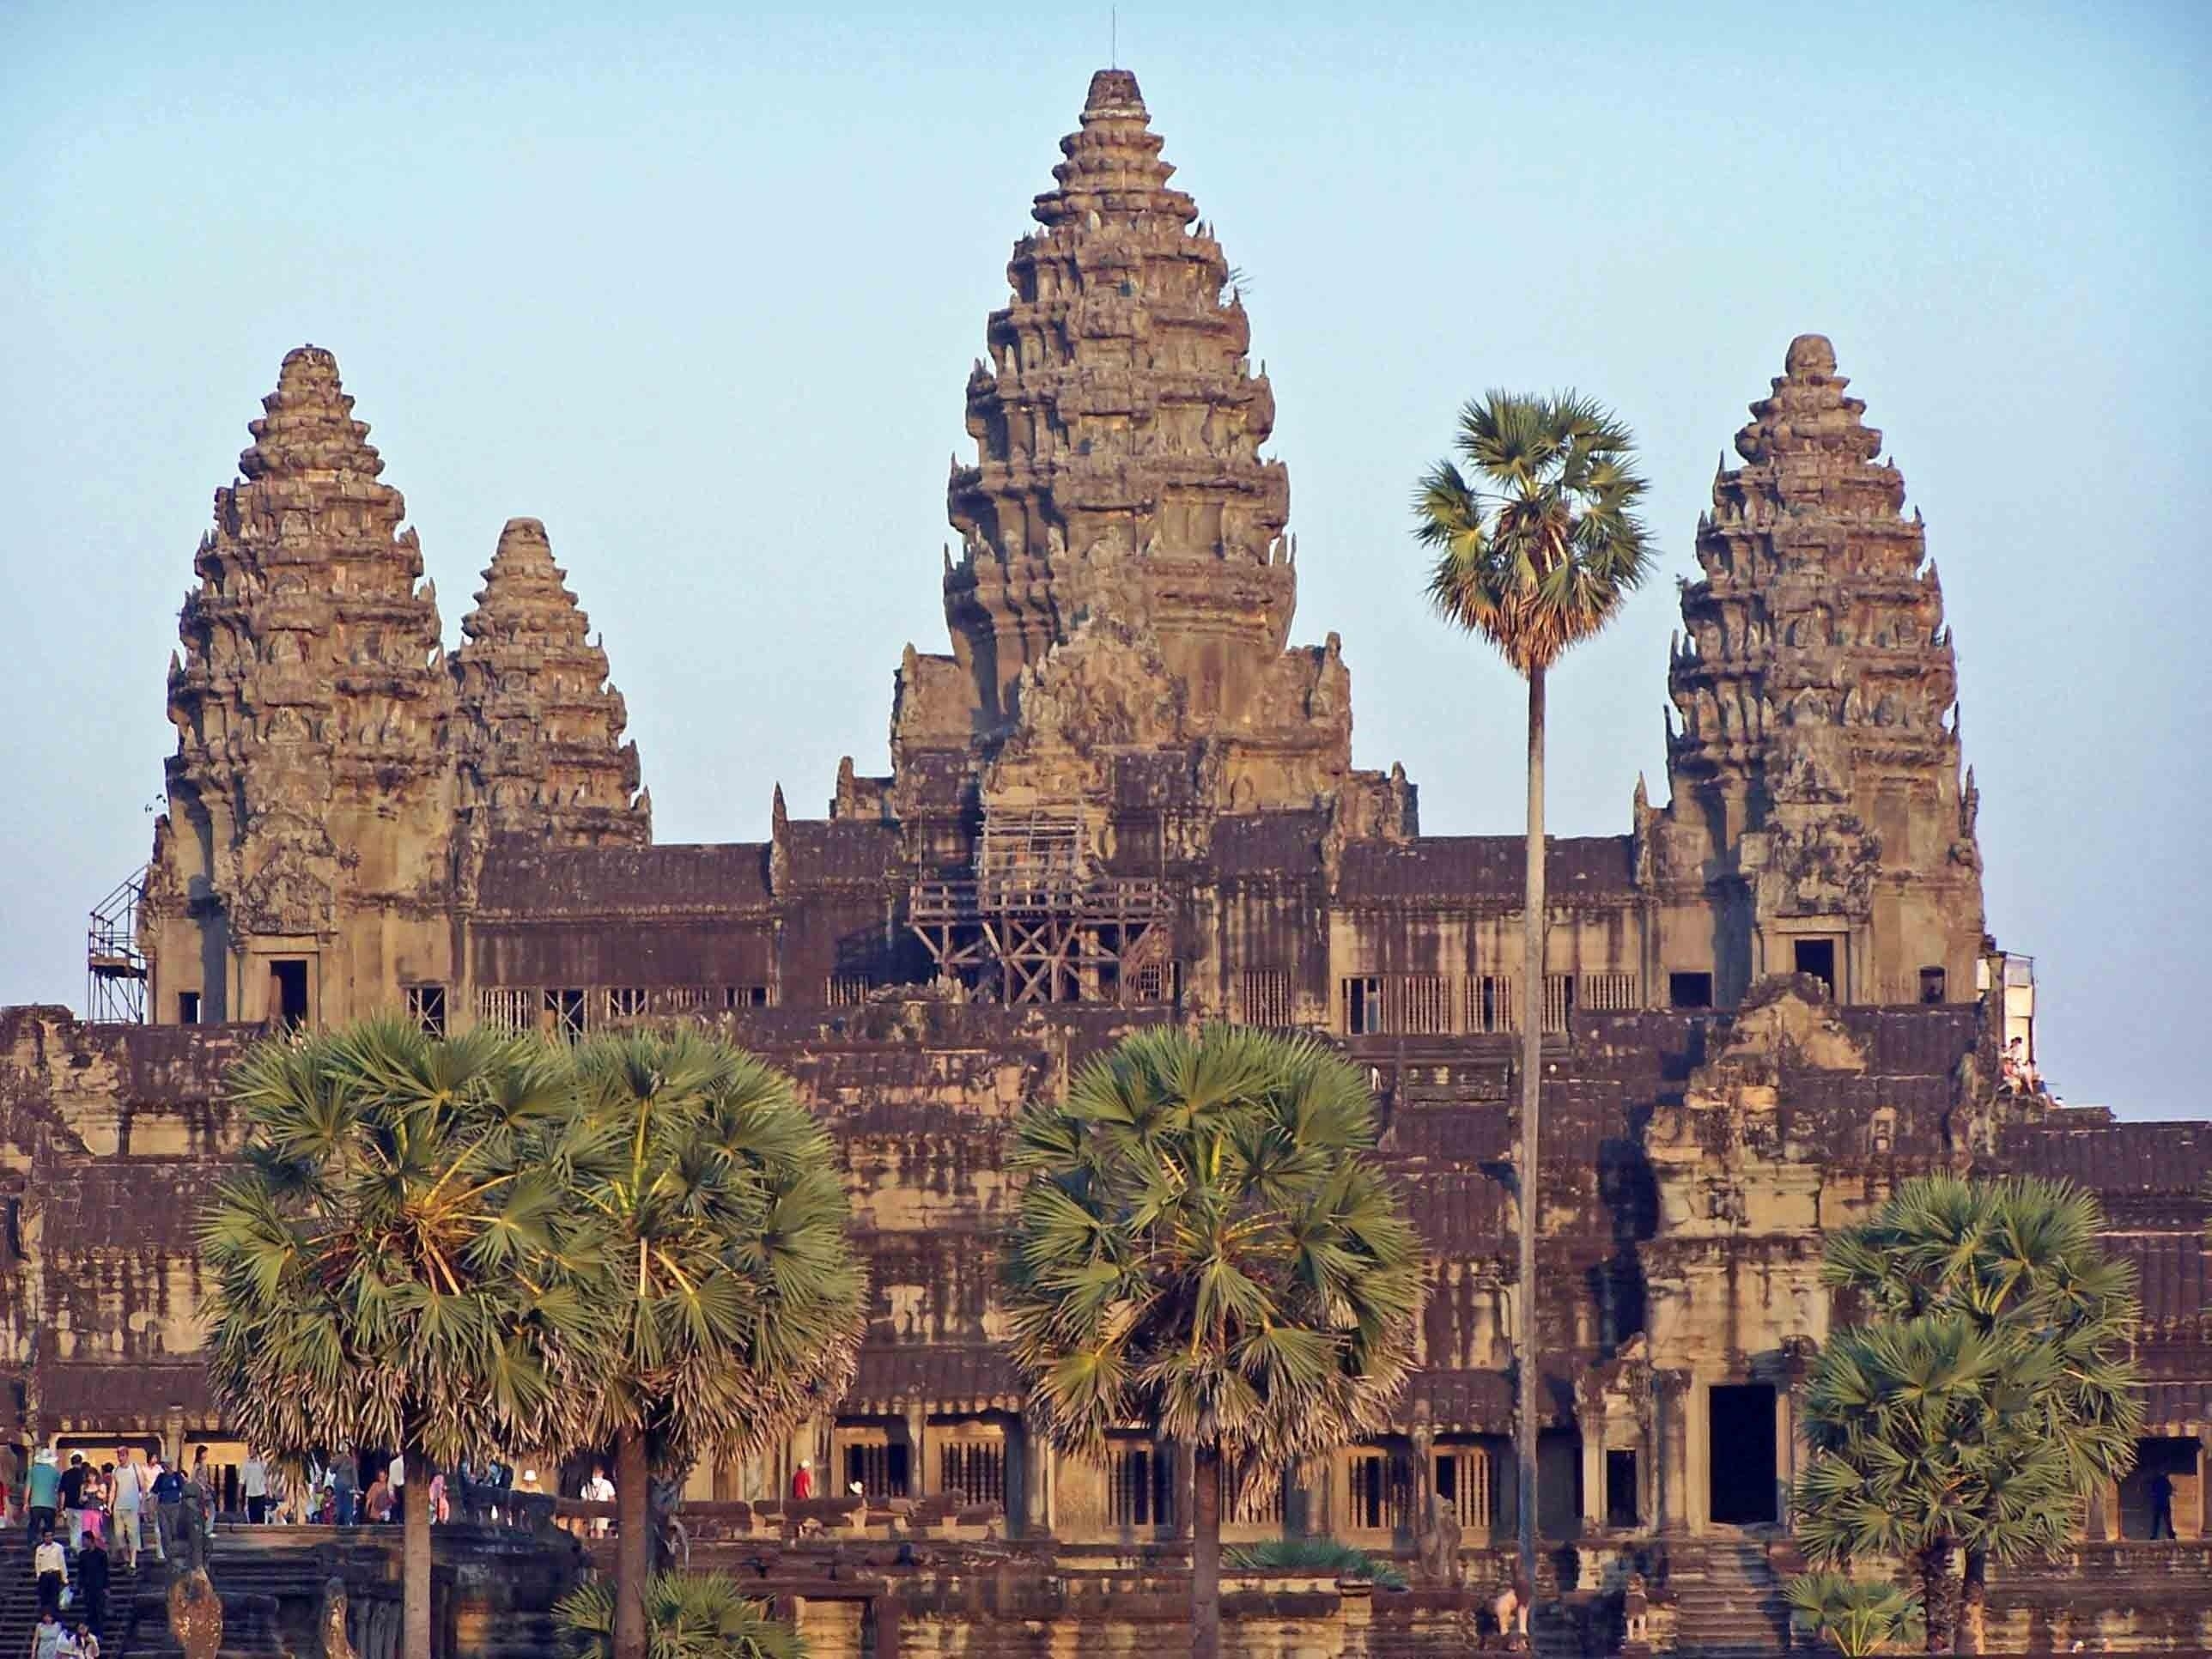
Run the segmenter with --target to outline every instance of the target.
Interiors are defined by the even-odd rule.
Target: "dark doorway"
[[[1632,1449],[1608,1449],[1605,1454],[1606,1516],[1608,1528],[1632,1529],[1638,1526],[1640,1520],[1638,1486],[1637,1454]]]
[[[1715,1523],[1741,1525],[1770,1524],[1777,1522],[1776,1390],[1768,1384],[1717,1385],[1710,1389],[1708,1445],[1711,1481],[1710,1516]]]
[[[1571,1540],[1580,1536],[1583,1499],[1581,1436],[1573,1430],[1545,1430],[1538,1437],[1538,1528],[1540,1537]]]
[[[1919,972],[1919,1000],[1923,1004],[1942,1004],[1946,1000],[1947,988],[1946,971],[1942,966],[1922,967]]]
[[[198,991],[184,991],[178,994],[179,1023],[188,1024],[198,1024],[200,1020],[201,994]]]
[[[276,1017],[287,1026],[304,1025],[309,1018],[308,963],[302,958],[282,958],[270,961],[270,978]]]
[[[1713,975],[1708,972],[1675,972],[1669,975],[1670,1006],[1677,1009],[1705,1009],[1713,1006]]]
[[[2160,1538],[2201,1534],[2203,1501],[2199,1477],[2200,1442],[2193,1438],[2144,1437],[2137,1440],[2136,1465],[2119,1484],[2119,1522],[2122,1538],[2148,1540],[2156,1531]],[[2166,1514],[2159,1514],[2158,1498],[2164,1496]]]
[[[1794,941],[1796,973],[1812,976],[1823,981],[1832,1000],[1837,994],[1835,940],[1829,938],[1800,938]]]

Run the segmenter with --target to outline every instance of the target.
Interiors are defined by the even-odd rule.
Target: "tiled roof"
[[[1524,842],[1520,836],[1421,837],[1407,842],[1358,841],[1345,847],[1339,884],[1340,896],[1348,899],[1485,898],[1509,903],[1518,900],[1524,888]],[[1633,837],[1553,838],[1547,842],[1547,896],[1559,902],[1634,895]]]
[[[910,1402],[947,1411],[1018,1410],[1024,1391],[1009,1354],[995,1346],[914,1345],[894,1348],[870,1347],[860,1352],[857,1378],[842,1404],[846,1412],[896,1415]]]
[[[501,838],[487,853],[479,890],[479,905],[483,911],[515,913],[532,917],[733,910],[766,904],[769,896],[767,876],[768,848],[761,843],[659,844],[645,847],[544,848],[526,841]]]
[[[843,882],[882,883],[897,855],[898,831],[892,824],[857,820],[828,821],[791,821],[785,829],[785,843],[793,884],[803,887]]]

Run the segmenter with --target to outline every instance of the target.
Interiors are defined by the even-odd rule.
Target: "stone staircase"
[[[19,1526],[0,1529],[0,1655],[8,1659],[29,1652],[33,1632],[38,1620],[38,1601],[35,1582],[31,1572],[31,1549],[27,1530]],[[114,1650],[111,1638],[128,1625],[129,1609],[137,1592],[138,1576],[122,1565],[118,1557],[113,1557],[105,1609],[103,1642],[109,1652]],[[75,1558],[70,1557],[69,1581],[74,1589],[77,1583]],[[81,1609],[72,1607],[64,1611],[64,1620],[74,1619]]]
[[[1674,1547],[1670,1554],[1669,1583],[1676,1604],[1676,1631],[1673,1652],[1681,1659],[1761,1659],[1791,1650],[1790,1622],[1779,1580],[1770,1565],[1763,1542],[1714,1539]]]

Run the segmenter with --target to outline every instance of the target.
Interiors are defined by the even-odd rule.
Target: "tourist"
[[[813,1480],[810,1461],[803,1459],[799,1462],[793,1475],[791,1484],[791,1497],[795,1501],[807,1501],[811,1499],[814,1492]]]
[[[143,1488],[137,1468],[132,1462],[127,1448],[120,1455],[121,1462],[114,1477],[112,1503],[114,1518],[114,1548],[120,1552],[126,1570],[135,1571],[141,1542],[140,1519],[143,1509]]]
[[[2170,1540],[2176,1537],[2172,1510],[2174,1483],[2166,1471],[2160,1470],[2153,1474],[2147,1486],[2151,1509],[2150,1538],[2156,1540],[2162,1535]]]
[[[95,1628],[104,1628],[104,1612],[110,1577],[110,1559],[103,1540],[98,1533],[89,1528],[77,1563],[76,1601],[81,1615]]]
[[[196,1446],[190,1479],[200,1486],[211,1518],[217,1506],[216,1498],[220,1490],[220,1483],[214,1468],[210,1462],[210,1448],[203,1444]]]
[[[156,1473],[149,1492],[155,1502],[158,1530],[157,1541],[160,1556],[165,1560],[175,1559],[191,1559],[191,1552],[179,1535],[185,1482],[182,1474],[157,1460],[153,1466]]]
[[[80,1547],[82,1535],[81,1506],[88,1471],[82,1454],[71,1453],[68,1468],[59,1479],[59,1501],[66,1517],[69,1532],[69,1548],[73,1554]]]
[[[76,1653],[82,1659],[99,1659],[100,1645],[94,1622],[81,1618],[76,1624],[74,1639]]]
[[[333,1500],[334,1524],[346,1528],[356,1523],[358,1492],[358,1468],[351,1451],[341,1450],[331,1458],[328,1478]]]
[[[386,1470],[380,1470],[368,1490],[365,1499],[366,1519],[373,1524],[388,1523],[393,1517],[394,1495]]]
[[[428,1486],[429,1517],[433,1524],[441,1524],[450,1521],[450,1508],[446,1475],[442,1470],[434,1470]]]
[[[39,1624],[34,1629],[29,1659],[62,1659],[63,1650],[61,1644],[64,1634],[57,1609],[42,1604]]]
[[[616,1488],[604,1464],[594,1465],[593,1473],[586,1484],[583,1496],[592,1502],[612,1505],[616,1498]],[[611,1525],[609,1516],[602,1515],[594,1518],[592,1524],[592,1536],[602,1537],[608,1535]]]
[[[250,1450],[240,1470],[240,1490],[246,1506],[249,1524],[258,1526],[265,1523],[268,1515],[268,1482],[266,1464],[258,1451]]]
[[[58,1506],[61,1476],[53,1451],[43,1448],[35,1455],[27,1486],[27,1526],[34,1544],[43,1533],[52,1530]]]
[[[33,1559],[39,1605],[42,1610],[58,1613],[62,1592],[67,1579],[67,1560],[63,1547],[58,1537],[50,1531],[41,1539],[33,1553]]]

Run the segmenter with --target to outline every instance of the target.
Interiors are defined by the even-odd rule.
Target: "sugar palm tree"
[[[758,1601],[747,1597],[734,1581],[723,1574],[654,1573],[647,1589],[649,1659],[805,1659],[807,1645],[793,1627],[773,1619]],[[615,1596],[605,1581],[594,1579],[564,1597],[555,1609],[574,1659],[609,1659],[614,1651]]]
[[[480,1031],[444,1040],[388,1018],[301,1040],[275,1039],[252,1049],[228,1079],[227,1096],[245,1118],[243,1169],[222,1183],[201,1223],[202,1246],[213,1279],[210,1372],[228,1413],[255,1446],[298,1468],[311,1455],[372,1445],[447,1465],[490,1443],[559,1439],[580,1358],[593,1344],[592,1310],[573,1288],[528,1266],[561,1259],[568,1243],[539,1152],[566,1121],[566,1085],[550,1055],[537,1043]],[[409,1653],[429,1652],[429,1506],[416,1496],[404,1504],[404,1628]]]
[[[1536,1501],[1535,1239],[1539,1224],[1540,1077],[1545,975],[1544,743],[1547,674],[1567,650],[1604,629],[1649,572],[1652,558],[1647,532],[1635,510],[1647,486],[1634,467],[1634,442],[1626,427],[1602,404],[1571,392],[1547,398],[1492,391],[1463,408],[1455,447],[1462,462],[1441,461],[1422,477],[1414,498],[1417,541],[1436,551],[1427,592],[1446,621],[1489,641],[1528,683],[1527,837],[1522,1000],[1522,1131],[1517,1166],[1520,1269],[1514,1343],[1518,1381],[1516,1442],[1520,1573],[1534,1584]]]
[[[563,1151],[560,1175],[578,1232],[593,1239],[609,1270],[589,1283],[606,1314],[609,1337],[591,1387],[580,1396],[587,1426],[577,1443],[614,1446],[619,1525],[613,1642],[617,1659],[642,1659],[647,1649],[652,1479],[680,1474],[698,1460],[750,1457],[835,1400],[851,1379],[863,1315],[864,1277],[847,1237],[848,1206],[828,1136],[798,1102],[788,1079],[751,1056],[696,1033],[640,1033],[598,1039],[578,1048],[572,1063],[584,1134]]]
[[[1808,1572],[1794,1576],[1784,1587],[1784,1597],[1796,1619],[1817,1638],[1826,1640],[1844,1659],[1862,1659],[1905,1647],[1922,1639],[1923,1627],[1917,1600],[1891,1583],[1856,1580],[1840,1572]]]
[[[1194,1556],[1194,1654],[1209,1659],[1219,1653],[1219,1531],[1224,1497],[1382,1426],[1407,1372],[1422,1291],[1422,1250],[1399,1198],[1367,1157],[1377,1136],[1370,1095],[1359,1072],[1311,1040],[1217,1024],[1197,1034],[1162,1027],[1135,1034],[1079,1071],[1061,1100],[1030,1108],[1016,1127],[1012,1162],[1023,1183],[1006,1266],[1012,1348],[1045,1435],[1068,1451],[1103,1459],[1110,1431],[1136,1423],[1190,1450]]]
[[[1852,1291],[1872,1319],[1891,1322],[1954,1317],[1990,1344],[2001,1367],[1998,1393],[1969,1436],[1972,1482],[1960,1506],[1957,1542],[1965,1560],[1958,1638],[1965,1652],[1981,1650],[1989,1563],[2053,1553],[2064,1544],[2091,1493],[2131,1467],[2142,1419],[2135,1370],[2124,1350],[2138,1315],[2132,1267],[2103,1254],[2103,1216],[2093,1196],[2069,1184],[2023,1178],[1978,1183],[1943,1174],[1907,1181],[1867,1222],[1831,1236],[1822,1273],[1830,1285]]]

